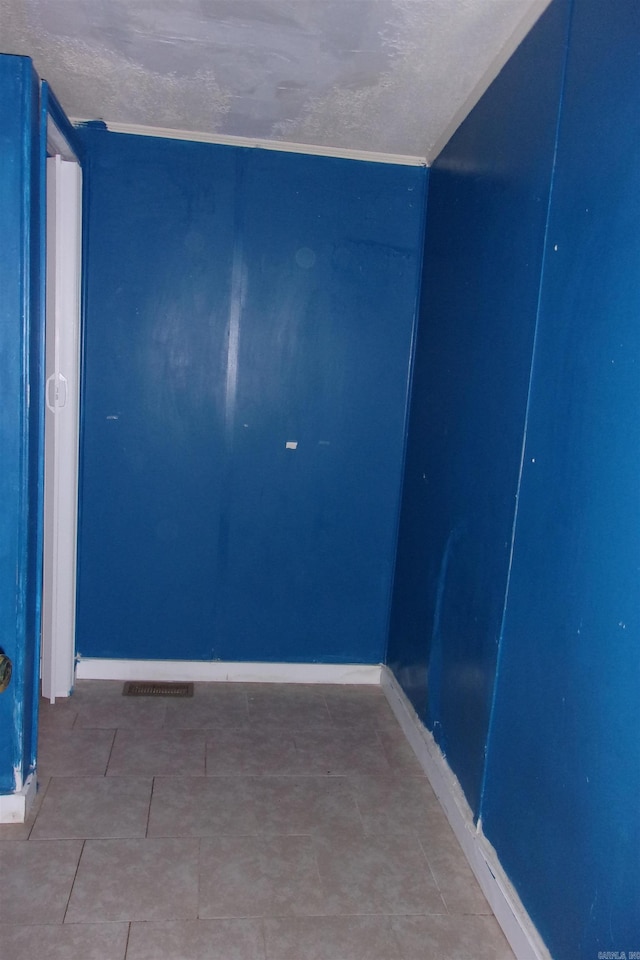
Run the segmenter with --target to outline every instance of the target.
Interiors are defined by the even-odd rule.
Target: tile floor
[[[38,798],[26,825],[0,825],[0,959],[14,960],[208,960],[513,960],[513,956],[422,772],[378,687],[252,684],[197,684],[193,700],[123,698],[121,682],[83,681],[69,700],[41,704]]]

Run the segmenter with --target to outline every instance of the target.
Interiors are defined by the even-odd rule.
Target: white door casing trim
[[[42,695],[53,702],[56,697],[67,697],[74,685],[76,565],[80,358],[81,211],[82,199],[82,176],[79,164],[56,155],[47,159],[47,292],[46,315],[45,453],[44,550],[42,615]]]

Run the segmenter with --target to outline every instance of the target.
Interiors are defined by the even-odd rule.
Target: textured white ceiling
[[[0,0],[0,52],[32,55],[38,72],[49,81],[69,116],[232,137],[290,142],[346,151],[365,151],[431,159],[524,35],[549,0]]]

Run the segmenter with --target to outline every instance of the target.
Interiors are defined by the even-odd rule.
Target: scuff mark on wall
[[[464,524],[459,524],[450,532],[444,548],[437,581],[437,589],[430,649],[427,668],[427,684],[429,716],[431,716],[434,734],[438,740],[438,731],[441,727],[441,720],[442,708],[441,702],[443,662],[443,638],[441,629],[446,588],[451,558],[454,549],[463,537],[464,533]],[[445,745],[440,744],[443,750]]]

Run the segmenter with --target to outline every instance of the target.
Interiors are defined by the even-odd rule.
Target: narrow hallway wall
[[[636,0],[577,0],[574,10],[545,262],[515,542],[488,757],[483,823],[556,960],[590,960],[599,954],[640,952],[640,740],[637,733],[640,692],[640,236],[640,14]]]
[[[640,391],[637,378],[640,359],[640,20],[636,0],[556,0],[437,160],[431,174],[423,293],[388,661],[441,747],[483,830],[555,960],[581,960],[640,952],[640,855],[638,705],[640,698]]]
[[[567,20],[567,4],[554,5],[544,16],[434,163],[430,175],[421,311],[412,394],[411,413],[388,660],[421,717],[432,732],[461,783],[474,813],[478,813],[497,653],[505,597],[552,168]]]

